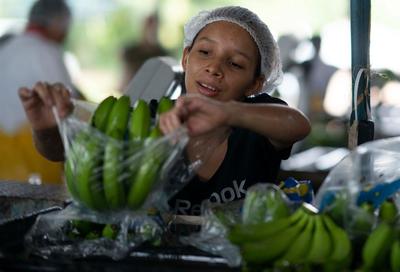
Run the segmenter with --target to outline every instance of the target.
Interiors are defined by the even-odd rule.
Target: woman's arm
[[[259,103],[260,104],[251,104],[234,101],[222,102],[196,95],[190,95],[179,98],[174,109],[160,117],[160,127],[164,133],[168,133],[178,127],[181,123],[185,123],[188,129],[190,135],[195,136],[201,135],[212,131],[217,128],[224,127],[239,127],[248,129],[263,135],[270,140],[271,143],[278,148],[284,148],[304,138],[310,131],[310,124],[307,118],[299,111],[293,108],[284,105]]]
[[[275,147],[280,148],[286,147],[302,139],[308,135],[311,129],[308,118],[298,110],[285,105],[277,104],[266,104],[260,103],[256,104],[244,103],[233,101],[231,101],[224,104],[224,109],[227,113],[228,117],[226,121],[229,126],[245,128],[266,136]]]

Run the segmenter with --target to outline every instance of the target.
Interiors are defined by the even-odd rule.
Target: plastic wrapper
[[[65,170],[66,184],[73,200],[72,204],[60,212],[39,216],[26,238],[30,251],[34,254],[44,257],[55,255],[78,257],[97,256],[108,256],[114,259],[123,258],[134,248],[145,242],[159,243],[164,230],[157,220],[159,212],[168,210],[168,199],[185,185],[194,174],[196,169],[201,163],[200,159],[188,161],[185,157],[183,151],[189,140],[185,129],[181,128],[166,136],[158,134],[154,137],[148,137],[142,141],[128,139],[128,131],[120,140],[108,136],[92,126],[92,117],[97,105],[81,101],[75,99],[73,113],[60,121],[54,109],[66,155]],[[156,120],[153,119],[151,127],[155,127]]]
[[[248,190],[245,199],[223,204],[214,204],[209,202],[205,202],[203,221],[200,231],[180,239],[184,244],[189,244],[207,252],[224,257],[229,265],[233,267],[241,264],[242,260],[239,248],[230,242],[228,238],[229,229],[236,224],[250,224],[270,221],[290,215],[291,210],[298,204],[290,201],[284,192],[277,186],[273,184],[260,184],[252,185]]]
[[[120,140],[109,137],[92,126],[89,121],[96,106],[82,101],[75,101],[74,112],[68,117],[59,121],[59,126],[62,137],[66,155],[65,172],[67,185],[74,201],[90,209],[99,211],[138,210],[145,210],[152,206],[161,209],[168,209],[167,201],[170,196],[178,191],[193,174],[197,161],[189,163],[183,157],[183,150],[188,141],[188,137],[184,128],[178,129],[175,133],[157,138],[148,138],[143,141],[129,140],[127,134]]]
[[[25,238],[26,243],[29,253],[46,258],[53,256],[73,257],[78,258],[92,256],[107,256],[116,260],[126,257],[132,249],[146,242],[158,244],[161,239],[162,232],[162,227],[156,222],[155,218],[144,214],[136,214],[133,216],[126,213],[99,213],[92,211],[86,212],[72,204],[62,211],[57,211],[39,216],[33,226],[27,234]]]
[[[316,196],[315,204],[319,209],[331,214],[332,218],[339,224],[343,226],[352,237],[358,236],[360,234],[368,235],[374,225],[377,221],[377,209],[386,199],[390,198],[394,199],[398,208],[399,206],[398,190],[400,189],[400,168],[397,166],[400,159],[400,137],[386,139],[369,142],[361,145],[354,150],[333,168],[325,179]]]
[[[240,211],[242,206],[242,201],[236,201],[220,205],[213,205],[209,202],[204,209],[203,222],[199,232],[195,232],[187,236],[180,237],[180,241],[184,244],[190,245],[209,253],[223,257],[227,262],[228,265],[233,267],[241,265],[241,257],[239,248],[230,242],[227,237],[229,225],[241,221],[241,215]]]

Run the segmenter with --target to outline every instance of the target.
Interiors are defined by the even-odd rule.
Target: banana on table
[[[257,269],[276,268],[301,267],[319,271],[351,271],[348,269],[359,269],[356,271],[400,271],[400,227],[398,223],[398,208],[394,199],[388,198],[375,209],[370,203],[365,203],[358,207],[359,214],[353,214],[351,221],[346,222],[346,230],[343,226],[344,210],[334,212],[330,209],[320,212],[308,204],[303,204],[292,214],[282,217],[273,218],[266,222],[244,222],[228,227],[228,238],[231,242],[239,247],[246,266]],[[251,194],[245,197],[243,212],[252,213],[251,207],[256,203],[255,196]],[[360,228],[364,231],[369,230],[362,243],[358,243],[358,235]],[[347,202],[341,196],[335,199],[343,209],[341,204]],[[375,217],[374,223],[370,223],[369,214]]]
[[[338,226],[328,215],[317,213],[310,208],[309,204],[303,204],[296,211],[289,215],[271,220],[267,222],[262,222],[246,224],[238,224],[230,228],[228,237],[232,243],[239,246],[243,258],[246,263],[252,265],[262,265],[266,267],[279,266],[279,264],[304,265],[313,265],[330,266],[339,271],[349,265],[347,257],[351,255],[352,249],[351,241],[345,230]]]
[[[90,209],[99,210],[113,210],[127,207],[137,209],[142,206],[157,180],[159,171],[168,155],[168,150],[164,148],[149,148],[156,139],[162,136],[157,122],[152,121],[149,106],[144,100],[138,100],[134,108],[130,107],[130,99],[126,95],[117,98],[110,96],[103,100],[96,109],[92,117],[90,127],[82,130],[75,135],[71,147],[66,155],[65,170],[66,183],[72,197]],[[173,103],[168,97],[162,97],[159,102],[157,110],[158,115],[169,110],[173,107]]]

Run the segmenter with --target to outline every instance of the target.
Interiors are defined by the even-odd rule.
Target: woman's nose
[[[206,68],[206,71],[212,75],[215,76],[219,77],[222,76],[222,64],[217,60],[213,60],[215,61],[210,61],[210,62]]]

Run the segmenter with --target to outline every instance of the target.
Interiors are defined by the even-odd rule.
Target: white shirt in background
[[[45,81],[51,83],[62,83],[73,91],[71,79],[64,62],[63,57],[63,49],[57,44],[51,41],[45,39],[34,33],[24,33],[9,39],[0,49],[0,130],[13,135],[20,127],[26,124],[27,120],[20,100],[18,94],[18,88],[23,87],[32,88],[37,81]]]

